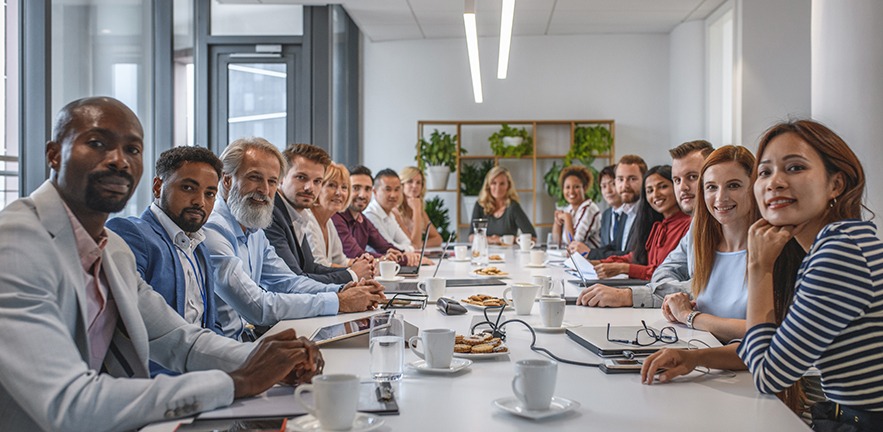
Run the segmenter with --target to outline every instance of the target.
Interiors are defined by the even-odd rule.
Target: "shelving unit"
[[[515,184],[522,206],[541,236],[551,228],[556,201],[546,193],[543,177],[556,161],[562,161],[573,145],[575,129],[580,126],[594,126],[603,125],[609,129],[612,141],[609,153],[596,156],[594,167],[599,170],[615,161],[615,120],[529,120],[455,121],[418,121],[418,137],[427,139],[434,129],[457,135],[456,172],[452,174],[446,189],[426,191],[443,197],[449,209],[455,208],[457,228],[461,235],[468,231],[472,208],[464,208],[460,187],[460,175],[463,163],[473,163],[483,160],[493,160],[495,165],[502,165],[510,169],[515,180]],[[501,129],[503,124],[527,129],[533,140],[533,151],[531,155],[520,157],[503,157],[493,155],[488,139],[493,133]]]

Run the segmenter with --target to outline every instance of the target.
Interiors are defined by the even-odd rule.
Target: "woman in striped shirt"
[[[758,180],[755,185],[755,195],[763,217],[749,230],[749,240],[747,332],[737,352],[753,375],[757,388],[764,393],[777,393],[795,384],[812,365],[820,370],[824,394],[831,402],[813,409],[814,422],[818,428],[832,427],[831,422],[849,423],[858,430],[878,430],[883,421],[883,243],[878,239],[874,223],[860,221],[865,178],[860,161],[838,135],[819,123],[804,120],[776,125],[768,130],[759,144]],[[795,241],[807,253],[798,271],[793,297],[780,326],[775,324],[781,297],[773,282],[774,269],[771,264],[787,246]],[[680,360],[661,354],[648,361],[641,375],[645,383],[651,382],[656,369],[670,365],[674,368],[660,375],[660,380],[668,380],[699,364],[715,367],[732,367],[731,346],[703,354],[704,359],[689,358]]]
[[[575,247],[578,242],[591,249],[599,247],[601,242],[600,238],[601,212],[597,205],[587,197],[587,191],[593,187],[593,176],[585,166],[573,165],[564,168],[560,173],[559,180],[564,197],[569,205],[563,209],[555,211],[554,216],[553,236],[557,239],[559,244],[563,238],[567,241],[568,247]]]

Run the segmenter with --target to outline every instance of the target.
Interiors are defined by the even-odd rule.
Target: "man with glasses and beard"
[[[381,285],[373,280],[358,283],[350,282],[345,285],[320,283],[307,277],[295,274],[277,254],[263,231],[272,223],[274,205],[273,199],[286,166],[285,158],[274,145],[262,138],[241,138],[231,143],[220,156],[223,166],[220,193],[222,200],[217,201],[206,227],[206,241],[211,257],[216,279],[215,291],[218,296],[218,318],[225,335],[236,338],[242,337],[247,323],[259,326],[272,326],[280,320],[370,310],[386,299]]]
[[[108,215],[122,210],[133,193],[142,173],[143,128],[134,113],[115,98],[84,98],[67,104],[58,114],[51,139],[46,145],[47,162],[51,170],[50,179],[27,197],[15,201],[0,212],[0,263],[0,328],[5,329],[0,357],[0,422],[4,431],[64,430],[89,431],[131,430],[156,422],[229,405],[235,399],[257,395],[280,381],[292,384],[307,381],[322,368],[322,358],[315,344],[290,332],[271,336],[256,344],[241,344],[186,322],[136,273],[135,259],[124,240],[104,227]],[[149,379],[148,358],[182,375]]]
[[[157,161],[153,187],[154,201],[139,217],[113,218],[105,225],[126,241],[135,256],[137,269],[142,278],[164,297],[168,304],[189,323],[223,334],[217,322],[214,289],[214,277],[208,252],[203,242],[205,238],[202,228],[213,209],[222,167],[221,161],[208,149],[197,147],[176,147],[162,153]],[[151,362],[151,375],[169,372]]]

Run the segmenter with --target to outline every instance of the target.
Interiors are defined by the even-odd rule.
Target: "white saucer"
[[[547,333],[558,333],[563,332],[567,329],[582,326],[579,324],[574,324],[564,321],[560,327],[548,327],[541,325],[543,324],[535,325],[531,324],[531,326],[536,332]]]
[[[365,432],[373,430],[383,425],[385,421],[376,415],[358,412],[357,411],[352,428],[349,432]],[[290,420],[287,425],[295,431],[302,432],[322,432],[327,430],[321,428],[318,419],[311,415],[306,415]]]
[[[570,411],[579,407],[581,403],[558,397],[552,397],[551,404],[548,410],[529,410],[525,409],[520,401],[514,397],[505,397],[493,401],[493,405],[500,409],[516,415],[536,420],[561,414]]]
[[[544,268],[547,266],[544,264],[535,264],[529,263],[524,265],[524,266],[530,268]]]
[[[382,282],[398,282],[403,280],[406,278],[403,276],[397,276],[392,278],[388,278],[376,277],[375,280]]]
[[[471,360],[458,358],[453,358],[449,368],[433,368],[429,367],[425,360],[420,359],[407,365],[419,372],[429,374],[452,374],[469,367],[473,363]]]
[[[502,352],[480,353],[459,353],[457,352],[453,353],[454,358],[472,359],[474,360],[479,359],[479,360],[484,359],[506,356],[510,354],[509,350]]]
[[[473,259],[470,257],[460,259],[453,257],[447,258],[448,261],[455,262],[469,262]]]

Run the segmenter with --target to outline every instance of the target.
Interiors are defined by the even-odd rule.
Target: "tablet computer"
[[[334,324],[322,327],[318,329],[311,335],[310,339],[318,345],[320,345],[365,334],[370,331],[370,321],[373,316],[388,314],[392,312],[383,312],[383,313],[351,320],[346,322]]]

